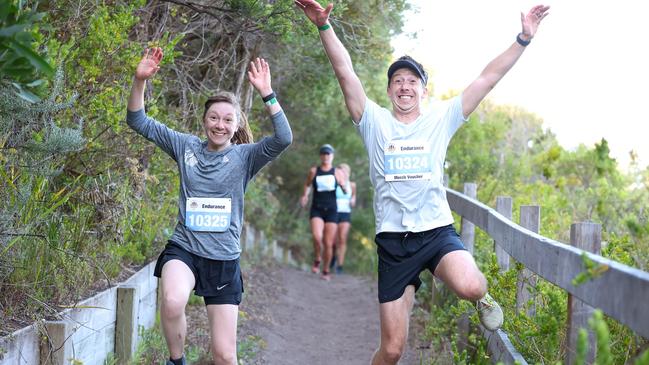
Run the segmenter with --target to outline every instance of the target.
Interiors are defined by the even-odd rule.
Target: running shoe
[[[329,271],[323,271],[321,278],[326,281],[330,281],[331,279],[331,275]]]
[[[487,293],[483,298],[477,301],[475,305],[480,321],[485,328],[491,331],[494,331],[501,327],[503,323],[503,313],[501,308],[497,302]]]
[[[166,361],[166,365],[175,365],[175,363],[169,359]],[[183,355],[181,359],[180,359],[183,365],[187,364],[186,363],[185,356]],[[176,361],[178,361],[177,359]]]
[[[315,260],[311,269],[312,273],[317,274],[320,272],[320,260]]]

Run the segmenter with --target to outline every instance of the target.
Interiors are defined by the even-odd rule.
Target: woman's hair
[[[238,127],[231,141],[234,144],[242,144],[253,143],[253,136],[248,124],[247,118],[241,109],[240,105],[236,97],[233,93],[225,91],[219,91],[213,96],[209,97],[205,103],[205,107],[203,117],[204,120],[208,110],[214,104],[220,102],[228,103],[232,105],[236,112]]]

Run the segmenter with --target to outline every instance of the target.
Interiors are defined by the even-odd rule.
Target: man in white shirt
[[[442,180],[446,149],[453,135],[497,83],[514,65],[534,36],[549,7],[541,5],[534,6],[526,15],[521,14],[522,31],[510,47],[490,62],[478,77],[459,96],[432,106],[429,110],[422,110],[421,103],[427,95],[427,74],[419,63],[407,56],[400,58],[389,67],[387,92],[392,104],[392,111],[382,108],[368,98],[358,77],[355,73],[349,54],[337,37],[329,22],[329,16],[333,3],[324,8],[315,0],[295,0],[296,4],[319,29],[322,43],[344,95],[346,106],[365,144],[370,162],[370,179],[375,189],[374,206],[376,221],[376,241],[379,260],[379,293],[381,329],[381,343],[372,360],[372,364],[396,364],[405,348],[411,311],[415,292],[421,283],[418,275],[427,268],[460,297],[475,303],[482,323],[488,330],[495,330],[502,325],[503,315],[499,305],[488,295],[486,280],[471,255],[464,247],[452,225],[453,219],[446,198]]]

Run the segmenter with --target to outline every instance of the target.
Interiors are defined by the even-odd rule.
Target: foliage
[[[0,3],[0,85],[5,87],[10,83],[15,87],[12,91],[27,101],[36,102],[40,98],[30,90],[43,84],[44,80],[36,78],[42,75],[47,77],[54,75],[54,70],[47,60],[34,49],[35,42],[39,39],[38,28],[37,24],[42,20],[45,14],[37,11],[35,3],[30,9],[27,1],[8,0]]]
[[[478,199],[494,207],[496,196],[509,195],[514,200],[513,220],[518,222],[519,208],[523,205],[538,205],[542,207],[541,234],[564,242],[569,241],[569,227],[572,222],[585,221],[601,222],[603,229],[602,255],[616,261],[643,269],[647,267],[648,236],[643,228],[648,203],[645,179],[646,171],[639,168],[624,173],[619,170],[615,161],[610,157],[606,140],[602,140],[592,148],[581,146],[573,151],[567,151],[560,147],[552,133],[541,129],[541,120],[521,110],[504,106],[495,106],[487,101],[474,114],[471,119],[456,135],[450,145],[447,157],[447,168],[451,187],[461,191],[461,183],[470,181],[478,183]],[[522,266],[518,264],[514,269],[501,273],[493,255],[493,240],[482,231],[476,230],[475,256],[489,282],[490,292],[507,312],[504,327],[515,347],[531,363],[557,363],[563,359],[567,293],[543,280],[539,280],[533,294],[535,300],[527,305],[535,307],[535,315],[531,317],[516,311],[516,281]],[[598,324],[602,356],[601,361],[624,364],[639,356],[639,352],[647,343],[624,326],[610,319],[606,319],[606,331]],[[453,319],[440,316],[440,312],[462,313],[457,310],[459,304],[441,303],[439,311],[432,306],[428,333],[452,335],[455,331]],[[596,265],[585,257],[584,262],[586,269],[576,280],[576,284],[600,275],[608,267]],[[482,346],[477,342],[472,342],[470,346]]]
[[[60,112],[70,108],[73,101],[58,101],[63,77],[59,71],[51,96],[32,104],[6,88],[0,88],[0,103],[2,107],[0,115],[0,159],[4,167],[0,171],[0,197],[4,203],[0,209],[0,282],[27,284],[32,294],[25,294],[35,301],[54,295],[55,300],[64,301],[66,290],[60,290],[75,277],[79,284],[88,279],[87,272],[92,269],[92,263],[85,259],[87,252],[78,248],[87,246],[84,235],[87,228],[87,218],[73,219],[72,215],[84,208],[72,203],[79,190],[79,179],[73,179],[61,184],[56,183],[63,169],[66,156],[83,148],[85,142],[81,134],[81,123],[70,129],[62,125],[75,124],[58,119]],[[10,286],[0,285],[0,291],[7,296],[16,290]],[[71,278],[59,281],[61,275]],[[63,224],[68,230],[60,229]],[[75,292],[75,285],[69,290]],[[4,308],[4,303],[0,303],[0,308]]]
[[[159,316],[157,316],[155,325],[150,329],[139,328],[140,341],[130,363],[134,365],[143,364],[156,364],[165,363],[169,356],[166,342],[162,330]],[[205,341],[199,340],[200,344],[191,344],[187,346],[184,353],[187,363],[196,364],[211,363],[211,355],[208,348],[210,332],[208,328],[201,328],[198,336]],[[249,335],[238,339],[237,344],[237,357],[240,363],[244,364],[248,363],[256,358],[258,351],[266,346],[265,342],[261,337],[254,335]],[[200,307],[204,306],[203,298],[192,294],[190,297],[188,304]],[[237,326],[240,328],[248,319],[248,314],[240,310]]]
[[[110,4],[91,9],[88,13],[60,12],[55,21],[45,17],[39,38],[45,48],[60,56],[57,75],[42,89],[50,94],[35,103],[29,103],[15,96],[4,86],[0,91],[0,158],[3,166],[0,172],[0,196],[6,204],[1,207],[0,239],[2,252],[0,268],[2,300],[0,307],[3,313],[2,320],[2,331],[11,330],[4,319],[27,320],[40,317],[56,304],[68,304],[79,299],[100,281],[110,283],[126,265],[143,263],[158,251],[164,226],[169,226],[174,210],[173,190],[159,185],[156,173],[168,169],[154,153],[147,157],[148,169],[142,169],[140,161],[124,154],[130,150],[106,125],[114,125],[117,131],[124,112],[125,88],[114,87],[122,69],[130,69],[135,51],[120,57],[105,58],[128,43],[128,29],[133,25],[132,8]],[[94,27],[91,35],[83,35],[83,29],[73,27],[65,28],[67,21],[85,24],[78,18],[71,20],[68,16],[103,20],[102,26]],[[57,14],[57,6],[65,8],[64,2],[51,2],[48,13]],[[100,44],[116,47],[108,52]],[[160,214],[168,214],[169,219],[159,219]]]
[[[153,328],[146,329],[139,327],[139,335],[141,339],[133,356],[129,363],[133,365],[156,364],[166,363],[169,356],[165,339],[162,333],[159,316]],[[202,358],[207,356],[204,350],[194,346],[189,346],[185,351],[184,355],[188,363],[195,363]]]
[[[336,146],[336,163],[348,162],[359,190],[350,238],[348,268],[360,272],[376,272],[371,188],[365,149],[350,122],[340,90],[314,28],[290,1],[225,0],[207,4],[111,0],[102,2],[58,0],[41,3],[6,1],[0,5],[0,140],[0,196],[4,204],[0,209],[0,306],[5,318],[39,318],[56,303],[74,302],[99,280],[114,281],[124,266],[141,264],[155,257],[175,223],[178,182],[176,167],[167,155],[127,129],[123,119],[133,70],[145,46],[161,46],[165,53],[161,71],[146,89],[147,114],[182,132],[201,134],[200,105],[216,89],[234,90],[249,118],[256,139],[271,132],[266,112],[245,79],[248,60],[261,55],[270,61],[275,91],[291,123],[295,138],[293,145],[248,187],[245,219],[293,250],[296,259],[310,260],[311,240],[306,213],[297,204],[308,168],[317,163],[317,147],[326,142]],[[603,225],[603,256],[645,270],[649,261],[649,169],[636,166],[625,173],[619,170],[604,139],[594,146],[565,150],[537,116],[515,107],[497,105],[486,101],[452,140],[447,156],[447,172],[453,189],[470,180],[479,184],[478,199],[492,206],[497,196],[508,195],[515,199],[514,220],[518,219],[520,205],[542,205],[541,234],[567,242],[571,222],[589,220]],[[504,325],[516,347],[531,361],[556,364],[563,356],[566,293],[540,279],[535,291],[536,317],[515,313],[515,284],[520,267],[501,274],[492,255],[493,241],[482,232],[476,234],[476,257],[489,281],[492,294],[511,314]],[[390,37],[402,30],[401,13],[408,7],[405,0],[337,1],[332,16],[333,27],[348,50],[369,98],[387,106],[385,69],[391,58]],[[449,297],[429,309],[437,322],[428,326],[427,335],[434,342],[444,335],[456,341],[455,319],[470,307]],[[611,319],[605,319],[611,343],[610,355],[615,363],[648,358],[635,352],[647,344]],[[475,333],[466,351],[457,352],[456,362],[484,362],[484,345]]]
[[[2,110],[0,117],[0,132],[3,137],[1,147],[12,152],[4,158],[10,167],[24,169],[31,173],[53,176],[58,174],[67,154],[78,151],[84,146],[85,142],[81,132],[82,126],[81,120],[72,128],[58,126],[74,123],[55,121],[55,117],[60,112],[71,108],[76,98],[72,97],[64,101],[59,101],[62,92],[63,74],[59,69],[50,95],[47,99],[34,103],[27,102],[4,87],[0,88],[0,106]]]

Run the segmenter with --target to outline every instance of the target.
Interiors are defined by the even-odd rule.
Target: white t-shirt
[[[436,101],[419,116],[417,120],[409,124],[404,124],[395,119],[390,111],[367,99],[362,117],[356,126],[366,147],[369,159],[369,176],[375,190],[374,199],[374,208],[376,223],[376,233],[385,232],[420,232],[451,224],[453,220],[443,185],[443,170],[447,147],[453,135],[466,120],[462,114],[461,95],[445,101]]]

